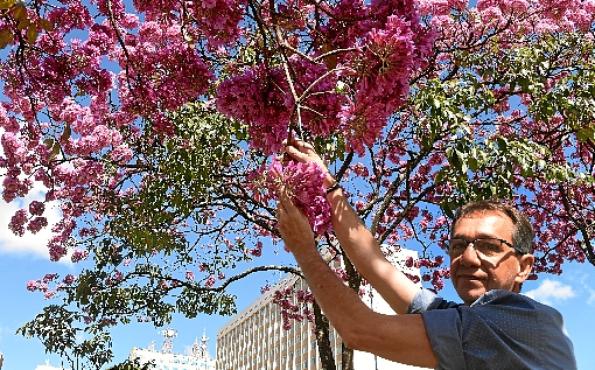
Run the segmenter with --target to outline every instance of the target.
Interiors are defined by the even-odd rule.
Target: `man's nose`
[[[473,243],[469,243],[461,255],[461,263],[467,266],[479,266],[481,265],[481,261]]]

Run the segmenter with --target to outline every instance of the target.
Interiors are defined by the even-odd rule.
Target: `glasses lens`
[[[449,241],[449,253],[452,255],[458,255],[462,253],[465,249],[468,244],[467,240],[456,238],[454,238]]]
[[[501,244],[500,240],[492,238],[478,238],[474,243],[476,250],[482,254],[489,257],[498,255],[501,251]]]

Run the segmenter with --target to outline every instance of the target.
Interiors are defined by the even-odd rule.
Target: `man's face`
[[[499,247],[488,255],[477,252],[474,245],[469,245],[459,254],[451,254],[451,277],[458,294],[466,304],[471,304],[487,291],[494,289],[504,289],[513,291],[516,283],[520,283],[525,280],[530,268],[526,271],[514,249],[501,242],[494,244]],[[479,238],[495,238],[504,240],[512,244],[512,235],[515,226],[510,218],[498,211],[487,211],[473,213],[458,220],[455,225],[451,238],[463,238],[469,241]]]

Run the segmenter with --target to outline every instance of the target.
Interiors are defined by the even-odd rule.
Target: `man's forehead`
[[[459,231],[461,222],[464,222],[466,226],[469,226],[469,220],[473,226],[477,225],[480,230],[476,230],[478,236],[496,236],[492,227],[504,227],[508,228],[509,225],[512,229],[515,225],[508,215],[498,210],[477,210],[463,216],[456,221],[453,230],[453,237]],[[504,224],[499,223],[503,220]],[[504,236],[497,236],[499,237],[505,237]]]
[[[459,220],[467,218],[485,218],[493,216],[498,216],[510,221],[512,223],[514,222],[513,221],[506,213],[499,210],[485,209],[482,209],[478,210],[474,210],[463,216],[459,219]]]

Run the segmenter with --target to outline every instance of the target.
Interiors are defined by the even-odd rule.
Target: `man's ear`
[[[523,254],[519,259],[520,268],[515,278],[515,283],[522,284],[528,277],[532,270],[533,264],[535,259],[532,254]]]

